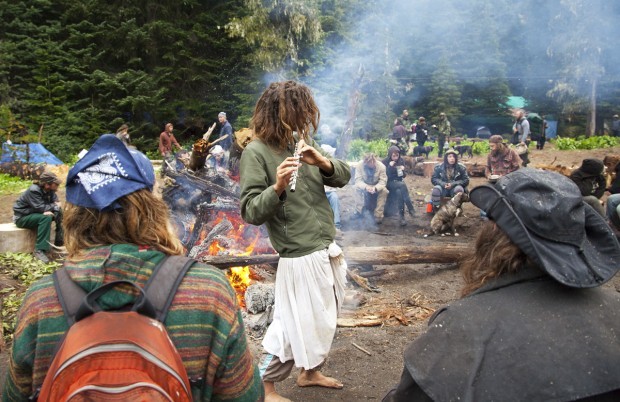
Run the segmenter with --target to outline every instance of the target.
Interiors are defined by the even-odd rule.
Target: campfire
[[[199,261],[204,261],[214,256],[229,256],[240,257],[261,254],[275,254],[267,237],[263,235],[259,227],[246,224],[240,216],[238,177],[208,169],[204,165],[204,159],[197,165],[195,156],[188,160],[186,154],[179,154],[173,167],[165,172],[164,185],[162,195],[171,210],[171,219],[178,236],[186,250],[187,255]],[[261,278],[253,274],[249,265],[230,267],[227,272],[227,277],[237,293],[239,304],[245,308],[244,293],[253,280]],[[197,145],[202,155],[206,154],[205,142],[202,138]]]

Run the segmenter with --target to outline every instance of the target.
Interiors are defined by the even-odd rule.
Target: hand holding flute
[[[325,174],[330,175],[333,173],[333,166],[329,160],[313,147],[307,144],[302,138],[296,145],[296,151],[292,157],[287,157],[278,167],[276,173],[276,182],[274,186],[275,191],[279,196],[285,190],[287,186],[291,185],[291,191],[294,192],[296,187],[297,177],[293,182],[293,175],[298,175],[297,171],[302,163],[309,165],[316,166],[322,170]]]

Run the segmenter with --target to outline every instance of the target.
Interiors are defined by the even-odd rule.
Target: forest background
[[[433,122],[441,112],[446,112],[457,134],[473,135],[477,126],[489,126],[494,133],[509,133],[512,122],[508,100],[513,94],[527,99],[526,110],[553,116],[559,122],[558,133],[563,136],[604,134],[620,103],[620,55],[616,43],[620,27],[620,2],[600,0],[347,0],[237,0],[215,1],[187,0],[0,0],[0,139],[5,140],[39,142],[67,162],[81,149],[88,148],[101,133],[113,132],[123,123],[129,124],[133,145],[155,156],[158,137],[167,121],[173,122],[178,140],[190,145],[216,120],[218,111],[225,111],[236,130],[248,126],[256,99],[270,81],[289,79],[301,80],[312,88],[321,109],[322,139],[337,145],[340,135],[347,130],[353,138],[374,139],[387,137],[395,117],[408,107],[413,119],[423,115]]]

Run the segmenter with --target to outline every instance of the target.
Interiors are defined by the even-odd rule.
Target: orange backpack
[[[163,324],[179,284],[194,260],[184,257],[174,256],[166,258],[155,269],[144,289],[129,281],[117,281],[104,284],[87,294],[80,286],[73,282],[64,269],[57,270],[53,276],[55,287],[69,325],[68,329],[54,357],[37,399],[43,401],[188,401],[192,400],[190,383],[181,359]],[[130,285],[140,293],[128,311],[102,311],[95,302],[98,298],[119,284]]]

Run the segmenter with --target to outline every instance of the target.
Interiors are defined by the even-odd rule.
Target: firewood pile
[[[240,190],[238,182],[227,174],[203,167],[190,170],[189,165],[195,162],[194,152],[189,158],[183,153],[177,155],[176,160],[164,172],[164,185],[162,191],[162,197],[169,207],[172,222],[178,237],[187,251],[187,255],[198,260],[211,256],[226,255],[247,255],[255,253],[275,254],[273,248],[259,227],[245,224],[240,217]],[[194,147],[195,151],[205,144],[206,140],[200,139]]]

